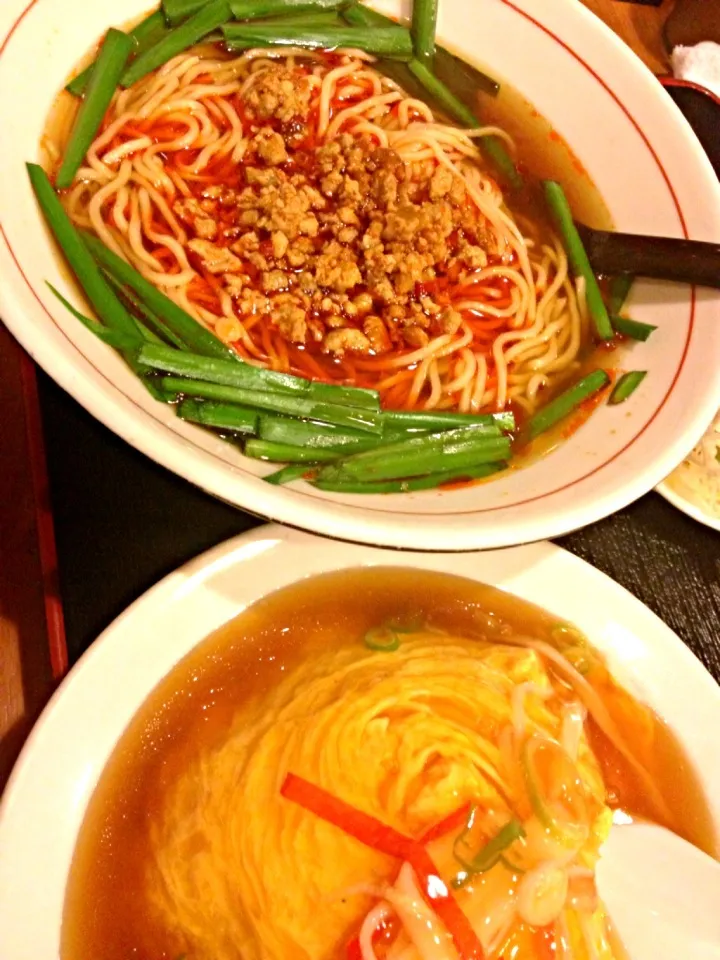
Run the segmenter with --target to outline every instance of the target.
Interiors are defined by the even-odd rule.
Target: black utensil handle
[[[588,255],[595,272],[611,275],[629,273],[639,276],[720,288],[720,245],[697,241],[595,231],[591,231],[587,246]]]

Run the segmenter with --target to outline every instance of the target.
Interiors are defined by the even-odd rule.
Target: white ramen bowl
[[[172,409],[152,400],[121,360],[63,309],[47,288],[48,279],[77,302],[77,294],[40,218],[23,165],[37,158],[39,140],[52,100],[73,66],[110,25],[120,25],[148,10],[148,0],[95,0],[90,5],[68,0],[4,0],[0,6],[0,122],[3,135],[0,170],[0,316],[35,359],[65,389],[103,423],[147,455],[217,497],[258,514],[337,538],[406,548],[460,550],[510,545],[562,534],[607,516],[650,490],[689,452],[720,405],[720,293],[658,283],[637,286],[633,317],[659,326],[647,343],[634,345],[628,367],[650,371],[640,388],[621,408],[602,407],[567,441],[543,460],[487,483],[454,490],[370,497],[324,493],[302,483],[280,488],[261,481],[269,466],[246,458],[211,433],[178,420]],[[523,93],[567,141],[602,193],[619,230],[715,241],[720,240],[720,190],[711,167],[688,124],[657,81],[626,46],[576,0],[442,0],[439,27],[441,39]],[[400,13],[400,0],[386,0],[383,10]]]
[[[617,680],[656,711],[674,734],[706,800],[715,847],[720,840],[720,766],[717,762],[716,733],[720,720],[720,689],[679,639],[639,601],[589,565],[549,543],[471,554],[402,553],[334,542],[276,526],[266,526],[223,544],[169,576],[134,604],[106,630],[63,683],[29,738],[0,805],[0,957],[4,960],[57,960],[65,885],[75,843],[92,792],[115,744],[150,691],[199,641],[268,593],[315,574],[361,566],[407,566],[459,575],[494,584],[577,624],[605,656]],[[640,908],[635,919],[641,931],[656,921]]]

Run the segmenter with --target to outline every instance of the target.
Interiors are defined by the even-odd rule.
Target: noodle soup
[[[378,389],[384,406],[395,408],[451,409],[465,412],[505,408],[510,401],[531,412],[540,389],[551,390],[574,370],[589,333],[584,307],[569,273],[565,254],[532,190],[511,198],[489,172],[474,139],[438,119],[427,104],[405,95],[362,55],[304,54],[269,59],[259,50],[234,58],[211,45],[190,49],[171,66],[119,95],[64,202],[76,226],[87,228],[237,350],[243,359],[299,375]],[[65,144],[49,137],[48,155],[62,158]],[[510,139],[501,121],[486,128]],[[72,111],[77,101],[62,97]]]
[[[490,957],[547,958],[567,944],[576,958],[622,956],[594,887],[594,866],[614,808],[665,823],[707,849],[708,819],[685,763],[656,717],[615,685],[600,658],[575,628],[510,595],[463,579],[415,570],[378,568],[323,575],[270,595],[198,646],[161,682],[136,715],[103,772],[84,819],[67,884],[61,960],[196,958],[335,958],[375,956],[426,956],[418,919],[437,937],[437,957],[471,956],[474,942]],[[435,876],[451,895],[425,899]],[[540,881],[549,881],[543,895],[531,896]]]
[[[162,399],[180,400],[179,416],[236,437],[252,434],[243,452],[260,460],[308,463],[286,479],[305,475],[323,489],[356,492],[395,492],[487,475],[546,450],[575,429],[607,394],[612,375],[604,372],[617,338],[597,349],[584,278],[572,276],[564,243],[552,225],[537,177],[553,177],[565,184],[575,215],[594,226],[609,228],[609,216],[589,178],[569,149],[530,105],[504,86],[496,100],[479,92],[471,100],[485,124],[471,130],[454,124],[429,96],[397,81],[398,69],[357,49],[317,50],[282,47],[231,53],[220,43],[204,42],[117,91],[72,183],[58,193],[73,225],[91,236],[91,249],[111,275],[119,263],[116,285],[131,312],[139,307],[122,262],[168,297],[167,305],[216,335],[218,347],[250,367],[301,380],[257,380],[257,390],[308,389],[310,398],[365,409],[348,416],[318,405],[278,403],[235,391],[233,376],[209,387],[188,378],[171,356],[140,355],[140,370]],[[479,443],[480,432],[430,439],[446,457],[425,457],[417,466],[395,467],[377,448],[412,440],[412,434],[482,426],[490,443]],[[49,122],[43,146],[46,168],[55,176],[71,141],[78,99],[63,91]],[[562,416],[533,419],[556,395],[577,384],[581,391]],[[319,426],[295,428],[277,420],[277,414],[301,416]],[[261,420],[220,404],[260,405]],[[345,465],[343,454],[368,456],[369,465]],[[490,158],[507,155],[513,174]],[[152,371],[182,374],[153,381]],[[151,317],[154,305],[137,316]]]

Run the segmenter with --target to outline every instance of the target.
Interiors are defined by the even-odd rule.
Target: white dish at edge
[[[720,532],[720,519],[711,516],[694,503],[679,493],[665,480],[655,488],[657,492],[673,506],[697,522],[714,530]]]
[[[716,732],[720,723],[720,689],[692,654],[658,618],[620,586],[579,559],[546,542],[502,551],[463,554],[402,553],[329,541],[276,526],[266,526],[225,543],[172,574],[137,601],[103,633],[64,681],[29,738],[0,805],[0,957],[4,960],[57,960],[65,883],[77,834],[90,796],[112,750],[132,716],[161,678],[199,641],[267,593],[314,574],[361,565],[410,566],[456,574],[492,583],[576,623],[607,658],[618,680],[655,709],[673,731],[696,773],[711,813],[716,845],[720,837],[720,766],[717,762]]]

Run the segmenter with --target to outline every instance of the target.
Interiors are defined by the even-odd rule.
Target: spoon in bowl
[[[611,276],[626,274],[720,288],[720,244],[689,240],[629,234],[598,230],[576,223],[590,262],[595,272]]]
[[[617,823],[625,818],[617,815],[596,867],[598,891],[607,908],[615,931],[632,960],[720,960],[720,863],[667,829],[651,823],[632,821],[624,826]]]

